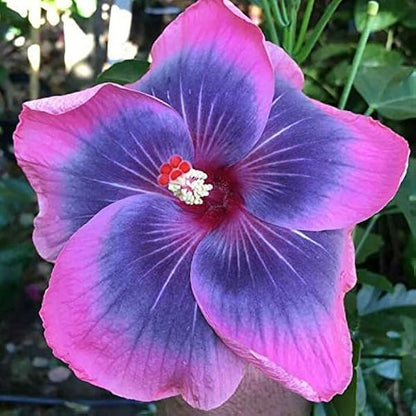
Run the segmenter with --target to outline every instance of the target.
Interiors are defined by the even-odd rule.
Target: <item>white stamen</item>
[[[189,205],[199,205],[203,203],[202,198],[208,196],[213,187],[211,184],[205,184],[208,175],[201,171],[192,169],[188,172],[183,174],[176,179],[169,182],[168,189],[180,200]]]

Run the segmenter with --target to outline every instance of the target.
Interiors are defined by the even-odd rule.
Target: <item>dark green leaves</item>
[[[416,70],[410,67],[398,66],[383,66],[373,67],[363,66],[360,70],[355,81],[354,86],[370,106],[384,116],[391,119],[400,120],[416,117]]]
[[[366,45],[365,50],[363,54],[362,62],[363,66],[369,67],[392,66],[397,66],[403,63],[404,59],[401,53],[396,50],[387,50],[383,45],[375,43],[370,43]]]
[[[373,287],[365,287],[360,290],[358,294],[358,303],[357,305],[359,314],[363,316],[379,312],[400,313],[408,314],[416,317],[416,289],[406,290],[405,286],[401,284],[396,284],[393,293],[383,294],[381,290]]]
[[[386,277],[376,273],[374,273],[364,269],[357,270],[358,280],[361,284],[365,284],[385,291],[391,293],[394,291],[394,287],[390,281]]]
[[[149,63],[145,61],[137,60],[125,60],[127,61],[120,62],[113,65],[108,69],[99,75],[97,79],[97,83],[111,82],[123,85],[124,84],[132,83],[136,81],[142,77],[147,71],[149,67]]]
[[[401,362],[401,370],[403,378],[403,381],[411,388],[416,390],[416,357],[408,355],[403,358]]]
[[[356,259],[356,263],[360,264],[364,262],[372,255],[378,252],[382,247],[384,243],[382,238],[379,234],[371,233],[366,237],[364,244],[360,247],[360,251],[357,254]],[[354,240],[356,248],[359,244],[364,235],[365,230],[362,226],[357,226],[354,231]]]
[[[35,200],[33,191],[25,180],[14,178],[2,178],[0,181],[0,312],[12,306],[14,300],[18,295],[23,284],[23,280],[22,276],[25,269],[33,260],[36,256],[34,248],[30,238]]]
[[[398,207],[404,215],[407,221],[413,235],[416,237],[416,159],[410,157],[408,169],[406,176],[401,185],[399,191],[396,196],[394,200]]]

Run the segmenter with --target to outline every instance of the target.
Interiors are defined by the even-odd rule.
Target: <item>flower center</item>
[[[188,161],[184,160],[179,155],[175,155],[170,158],[168,162],[164,164],[160,167],[160,174],[158,178],[158,182],[161,186],[165,186],[181,201],[188,205],[199,205],[203,204],[202,198],[208,196],[213,187],[211,184],[206,184],[207,174],[202,171],[194,169]]]
[[[209,164],[202,167],[203,170],[194,169],[189,162],[177,155],[173,155],[166,164],[163,164],[160,168],[160,174],[158,178],[158,183],[162,186],[166,187],[181,201],[183,209],[193,214],[190,218],[192,218],[201,226],[208,230],[212,230],[225,221],[229,220],[242,209],[243,204],[243,200],[239,192],[241,177],[231,168],[212,168]]]

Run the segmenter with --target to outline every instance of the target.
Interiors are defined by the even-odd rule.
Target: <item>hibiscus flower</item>
[[[193,406],[206,409],[217,407],[234,393],[248,363],[307,399],[324,402],[346,389],[352,375],[351,342],[343,305],[344,294],[355,284],[354,255],[350,232],[353,226],[383,208],[394,195],[407,167],[408,146],[401,137],[372,119],[336,109],[310,99],[302,94],[303,75],[295,63],[278,47],[265,41],[261,31],[227,0],[200,0],[169,25],[153,47],[151,69],[139,82],[126,88],[106,83],[78,93],[25,103],[15,137],[15,152],[20,165],[38,195],[40,211],[35,221],[34,242],[43,258],[56,262],[41,311],[47,341],[57,357],[68,363],[78,377],[122,396],[147,402],[179,394]]]

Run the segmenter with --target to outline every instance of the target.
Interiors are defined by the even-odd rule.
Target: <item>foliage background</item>
[[[108,394],[74,378],[62,363],[52,357],[44,342],[37,312],[52,267],[37,256],[31,242],[32,223],[36,210],[35,196],[15,163],[11,141],[21,103],[29,98],[33,72],[27,60],[27,49],[37,38],[41,46],[41,68],[37,77],[40,96],[65,93],[99,82],[110,81],[124,83],[138,78],[147,68],[146,60],[150,44],[172,17],[172,6],[182,10],[188,3],[172,2],[134,1],[130,41],[137,46],[136,59],[117,64],[102,74],[108,33],[109,1],[42,0],[43,18],[50,9],[54,9],[59,21],[54,27],[46,18],[38,32],[34,33],[29,20],[8,7],[6,0],[0,0],[0,293],[0,415],[114,414],[109,406],[121,406],[116,414],[149,414],[154,412],[154,407],[136,405],[123,401],[117,401]],[[353,381],[346,393],[335,398],[331,403],[314,405],[313,416],[392,415],[416,415],[416,161],[412,157],[407,175],[396,197],[384,210],[356,228],[354,236],[357,252],[358,286],[347,295],[346,304],[350,328],[354,341],[355,372]],[[354,112],[370,114],[405,137],[414,151],[416,142],[416,2],[412,0],[380,0],[380,12],[376,18],[346,107]],[[332,2],[328,0],[316,0],[307,33],[303,41],[299,41],[299,29],[309,1],[278,1],[287,5],[289,18],[295,16],[298,26],[292,29],[293,39],[285,37],[285,29],[277,28],[284,45],[301,64],[306,78],[304,93],[319,100],[336,106],[351,70],[351,65],[360,35],[365,26],[367,1],[363,0],[341,2],[309,55],[305,57],[305,46]],[[66,72],[64,64],[63,16],[71,17],[86,32],[96,37],[95,49],[78,65],[85,65],[90,71],[77,72],[76,66]],[[253,16],[260,16],[261,26],[268,37],[273,36],[257,5],[263,8],[268,5],[263,0],[258,3],[241,2],[237,4]],[[31,397],[30,405],[24,405],[22,395]],[[151,8],[160,10],[160,14],[150,14]],[[78,402],[80,397],[91,401]],[[45,398],[53,401],[46,405]]]

